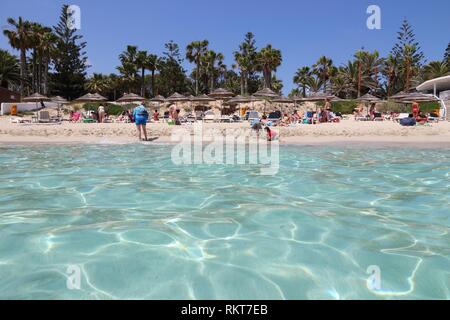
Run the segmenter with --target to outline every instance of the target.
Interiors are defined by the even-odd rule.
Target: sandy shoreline
[[[281,144],[312,145],[367,145],[380,146],[385,145],[419,147],[443,147],[450,148],[450,122],[446,121],[423,126],[409,127],[402,127],[397,123],[389,121],[379,122],[358,122],[351,120],[345,120],[340,123],[332,124],[308,125],[297,125],[293,127],[278,127],[274,129],[279,132]],[[70,143],[105,144],[138,143],[134,124],[117,123],[95,124],[74,123],[64,122],[59,125],[35,124],[15,124],[9,123],[9,119],[5,117],[0,117],[0,144],[65,144]],[[154,141],[146,143],[172,143],[171,136],[175,128],[164,123],[149,123],[148,128],[149,137]],[[224,134],[228,130],[232,129],[236,130],[249,129],[249,124],[246,122],[229,124],[219,123],[202,124],[203,132],[210,132],[214,130],[215,134]],[[185,125],[186,134],[193,134],[194,129],[193,125]],[[206,143],[209,138],[205,138]]]

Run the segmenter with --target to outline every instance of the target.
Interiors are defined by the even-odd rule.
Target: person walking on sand
[[[141,104],[134,108],[133,113],[134,122],[135,122],[138,133],[139,140],[142,141],[142,133],[144,136],[144,141],[148,141],[146,127],[149,115],[148,112],[143,104]]]
[[[97,112],[98,110],[98,121],[99,123],[103,123],[105,119],[105,109],[103,105],[101,103],[100,106],[99,105]]]

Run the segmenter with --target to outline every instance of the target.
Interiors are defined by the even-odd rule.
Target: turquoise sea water
[[[336,299],[450,299],[450,150],[347,147],[319,147],[281,146],[279,173],[274,177],[260,176],[254,166],[225,166],[220,165],[174,166],[170,159],[171,145],[131,145],[59,146],[0,146],[0,299]],[[68,266],[78,266],[80,271],[80,290],[67,289]],[[366,286],[370,265],[380,269],[381,289]]]

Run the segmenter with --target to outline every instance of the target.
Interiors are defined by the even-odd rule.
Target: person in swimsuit
[[[137,127],[139,140],[142,140],[142,132],[144,136],[144,141],[148,141],[147,135],[146,126],[148,118],[148,112],[142,103],[133,110],[133,115],[134,121]]]
[[[417,118],[419,116],[420,112],[420,108],[418,103],[417,102],[413,102],[412,107],[412,113],[414,118]]]
[[[267,137],[267,141],[271,142],[272,141],[276,140],[277,136],[277,133],[269,128],[270,127],[265,127],[265,129]]]

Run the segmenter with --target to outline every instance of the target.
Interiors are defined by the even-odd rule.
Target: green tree
[[[419,44],[416,40],[414,32],[411,26],[407,20],[404,20],[397,37],[397,42],[390,53],[396,58],[399,63],[399,76],[397,79],[400,83],[396,84],[395,86],[407,91],[411,88],[414,78],[419,75],[419,73],[424,61],[424,55]]]
[[[55,45],[57,49],[53,58],[54,73],[50,75],[51,82],[50,85],[50,91],[55,95],[59,95],[67,99],[71,100],[76,98],[83,94],[87,68],[88,68],[86,52],[85,51],[86,43],[82,41],[82,36],[78,34],[77,30],[69,27],[70,25],[69,21],[72,19],[71,14],[68,10],[68,6],[64,5],[62,8],[59,23],[53,28],[56,36],[56,41]]]
[[[90,78],[88,78],[85,84],[85,89],[90,92],[103,94],[108,90],[110,85],[108,77],[98,73],[94,73]]]
[[[249,94],[249,83],[250,77],[252,77],[257,68],[257,51],[256,42],[253,33],[249,32],[245,35],[244,41],[239,45],[239,51],[234,51],[234,56],[236,64],[240,71],[240,81],[241,95]]]
[[[19,62],[17,58],[6,51],[0,49],[0,87],[9,88],[14,85],[20,85],[21,80],[20,71],[20,67]]]
[[[389,54],[387,58],[384,60],[382,68],[382,73],[384,76],[386,80],[387,84],[386,83],[387,89],[387,97],[389,98],[396,90],[395,86],[396,82],[399,72],[399,63],[396,57],[391,54]]]
[[[306,67],[299,68],[296,72],[293,79],[293,82],[298,85],[299,89],[301,89],[301,93],[303,97],[306,97],[306,91],[308,86],[308,82],[311,76],[312,75],[311,70],[309,67],[305,66]]]
[[[57,39],[51,28],[43,26],[37,23],[32,23],[32,33],[31,37],[32,49],[32,86],[34,92],[42,93],[46,95],[48,92],[48,82],[49,66],[51,59],[55,53],[56,48],[55,46]]]
[[[128,92],[130,93],[136,89],[138,81],[139,58],[139,54],[137,46],[128,45],[125,51],[119,55],[119,59],[121,63],[117,68],[122,78],[122,80],[126,87]]]
[[[427,64],[424,68],[424,80],[428,80],[440,77],[446,76],[450,74],[450,66],[446,63],[448,62],[438,61],[431,61],[431,62]]]
[[[141,84],[140,91],[140,95],[145,98],[145,70],[147,69],[148,65],[148,55],[147,51],[143,50],[144,51],[138,51],[136,57],[136,66],[141,72],[140,78]]]
[[[446,61],[450,66],[450,41],[446,49],[444,56],[444,61]]]
[[[258,70],[262,72],[264,80],[264,87],[267,88],[272,89],[272,72],[276,71],[277,68],[281,65],[282,61],[282,55],[280,50],[273,48],[270,44],[260,50],[257,54],[257,60]]]
[[[333,60],[325,56],[321,56],[317,62],[313,65],[313,73],[317,75],[320,78],[324,88],[324,92],[328,91],[327,90],[327,84],[329,80],[331,75],[331,71],[333,67]]]
[[[160,60],[158,56],[154,54],[149,54],[146,61],[146,69],[150,71],[151,75],[151,91],[153,98],[156,94],[155,72],[159,69],[159,64]]]
[[[23,97],[24,94],[25,85],[26,77],[26,67],[27,69],[26,60],[26,51],[30,48],[31,44],[31,22],[24,20],[20,16],[17,21],[12,18],[7,18],[8,29],[4,30],[4,34],[8,39],[11,47],[20,51],[20,92]]]
[[[175,92],[183,93],[187,91],[187,78],[184,70],[182,66],[183,61],[179,49],[179,45],[172,41],[165,44],[165,51],[159,61],[159,74],[156,80],[157,88],[159,92],[155,94],[161,94],[165,96],[169,96]]]
[[[217,53],[212,50],[208,50],[202,58],[205,68],[209,81],[209,91],[211,92],[214,90],[215,84],[220,74],[223,70],[224,64],[223,65],[224,55],[221,53]]]
[[[202,41],[194,41],[187,45],[186,50],[186,58],[189,62],[194,63],[195,63],[196,67],[195,74],[195,94],[198,95],[199,91],[199,79],[201,71],[200,69],[201,65],[201,60],[207,51],[209,43],[207,39]]]

